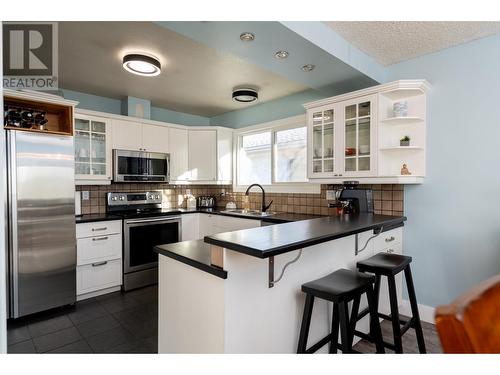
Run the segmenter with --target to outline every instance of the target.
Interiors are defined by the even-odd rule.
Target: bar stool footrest
[[[374,343],[374,340],[370,334],[365,333],[355,330],[354,333],[354,335],[366,340],[372,343]],[[384,341],[382,341],[382,342],[384,346],[385,347],[392,350],[395,350],[395,345],[391,343]]]

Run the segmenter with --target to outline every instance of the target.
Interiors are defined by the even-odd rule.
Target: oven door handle
[[[148,219],[128,220],[124,223],[129,224],[138,224],[154,222],[166,222],[178,220],[181,218],[178,216],[174,216],[176,217],[170,217],[164,218],[166,217],[160,218]]]

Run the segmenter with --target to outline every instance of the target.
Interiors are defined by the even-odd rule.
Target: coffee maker
[[[343,184],[342,190],[338,193],[337,200],[340,204],[339,206],[344,214],[369,213],[374,213],[373,197],[373,193],[371,189],[358,188],[359,182],[357,181],[344,181]]]

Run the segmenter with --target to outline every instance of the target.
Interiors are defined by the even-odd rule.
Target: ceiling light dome
[[[256,90],[249,88],[240,88],[238,89],[234,89],[232,95],[233,100],[239,102],[248,103],[256,101],[258,98],[258,93]]]
[[[161,72],[161,65],[158,59],[154,57],[143,54],[128,54],[123,57],[123,65],[124,69],[134,74],[144,76],[158,76]]]

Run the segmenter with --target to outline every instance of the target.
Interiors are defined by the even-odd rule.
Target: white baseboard
[[[121,289],[121,285],[113,287],[112,287],[84,294],[80,295],[77,295],[76,300],[80,301],[98,296],[118,291],[122,290]]]
[[[419,312],[420,318],[421,320],[432,324],[435,324],[435,308],[430,306],[419,304],[418,305]],[[408,300],[403,300],[400,306],[399,305],[399,310],[400,314],[411,317],[412,314],[410,304]]]

